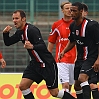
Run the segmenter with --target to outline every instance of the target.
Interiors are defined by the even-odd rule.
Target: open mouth
[[[14,26],[17,26],[17,23],[14,23]]]

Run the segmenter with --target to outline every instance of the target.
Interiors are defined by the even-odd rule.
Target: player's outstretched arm
[[[12,28],[12,27],[8,25],[8,26],[5,27],[3,31],[3,33],[8,33]]]

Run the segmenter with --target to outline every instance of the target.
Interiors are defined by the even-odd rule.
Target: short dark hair
[[[84,3],[82,3],[83,7],[83,10],[88,12],[88,6]]]
[[[26,19],[26,15],[24,11],[22,10],[16,10],[12,13],[16,13],[19,12],[22,19],[23,18],[25,17]]]
[[[83,6],[82,3],[78,2],[74,2],[76,3],[72,3],[72,6],[77,6],[78,8],[78,10],[83,10]]]

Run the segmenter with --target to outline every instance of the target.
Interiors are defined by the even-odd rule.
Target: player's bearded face
[[[14,12],[13,17],[12,15],[14,25],[17,29],[21,29],[23,25],[23,22],[19,12],[15,13]]]

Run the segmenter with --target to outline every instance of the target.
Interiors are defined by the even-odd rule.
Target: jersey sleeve
[[[92,27],[89,27],[89,32],[90,34],[88,35],[92,35],[91,36],[97,45],[98,43],[99,45],[99,23],[97,22],[95,22],[95,23],[90,26]]]
[[[1,51],[0,54],[0,59],[4,58],[3,57]]]
[[[39,29],[35,27],[33,29],[32,27],[29,31],[28,38],[29,36],[30,41],[33,45],[34,46],[33,49],[36,50],[43,50],[47,47],[46,46],[42,37]]]
[[[70,42],[74,42],[75,40],[73,36],[74,35],[72,31],[73,27],[73,24],[71,24],[69,28],[70,30],[70,34],[68,38],[70,41]]]
[[[6,46],[9,46],[16,43],[21,40],[22,36],[20,36],[24,33],[23,32],[22,30],[18,30],[11,36],[10,37],[9,32],[7,33],[3,33],[3,39]]]
[[[55,44],[56,42],[57,37],[58,35],[55,23],[52,25],[51,31],[48,38],[48,41]]]

